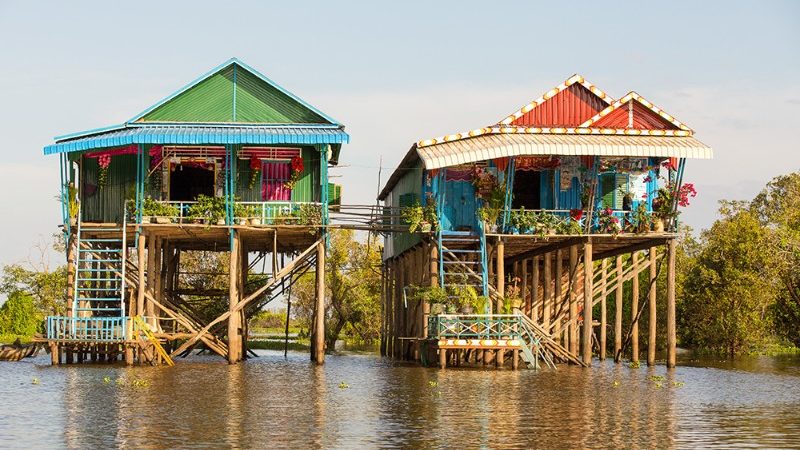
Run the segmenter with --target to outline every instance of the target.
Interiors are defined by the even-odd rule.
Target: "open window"
[[[514,176],[512,209],[518,209],[523,207],[530,210],[541,209],[541,172],[530,170],[516,170]]]

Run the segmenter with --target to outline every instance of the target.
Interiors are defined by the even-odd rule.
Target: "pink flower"
[[[647,176],[643,179],[644,184],[645,183],[647,183],[652,181],[652,177],[649,175]]]
[[[613,213],[613,212],[611,208],[608,208],[605,210],[605,214],[610,215]]]

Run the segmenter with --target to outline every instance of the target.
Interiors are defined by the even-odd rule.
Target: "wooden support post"
[[[70,315],[74,317],[78,316],[77,311],[73,311],[73,304],[74,294],[76,287],[76,268],[81,266],[79,264],[75,264],[76,260],[75,256],[77,249],[77,241],[72,233],[69,235],[67,245],[67,297],[70,307]]]
[[[533,267],[532,266],[531,285],[531,313],[530,317],[533,322],[538,324],[539,320],[539,307],[537,303],[539,295],[540,275],[540,256],[535,256],[532,261]]]
[[[504,367],[505,359],[505,351],[501,349],[496,350],[496,367],[498,368],[502,368]]]
[[[445,369],[447,364],[447,349],[441,348],[437,351],[439,351],[439,364],[441,369]]]
[[[505,285],[504,287],[505,279],[504,254],[504,243],[501,238],[498,238],[496,247],[497,253],[497,266],[496,270],[497,278],[497,291],[499,295],[496,310],[497,313],[502,313],[504,307]]]
[[[624,284],[622,278],[623,278],[622,255],[617,255],[615,262],[615,266],[617,283],[615,293],[615,308],[614,343],[614,348],[615,362],[620,362],[620,353],[622,346],[622,325],[623,303],[623,290]]]
[[[314,338],[315,342],[314,355],[314,362],[318,365],[323,365],[325,356],[325,255],[325,245],[324,240],[320,240],[317,244],[316,290],[315,307],[314,313],[316,317]]]
[[[569,352],[573,355],[577,355],[579,344],[579,336],[577,320],[578,316],[577,300],[578,278],[578,252],[579,250],[577,245],[571,245],[569,251],[570,290],[569,297],[569,341],[568,346]]]
[[[238,266],[241,262],[240,252],[241,250],[241,239],[238,229],[231,228],[233,234],[229,262],[229,310],[231,313],[228,318],[228,360],[229,364],[236,364],[241,358],[241,343],[240,338],[241,316],[235,308],[240,300],[240,284],[239,280],[241,272]]]
[[[144,314],[146,283],[145,275],[146,271],[146,252],[145,254],[146,240],[145,234],[142,230],[138,236],[137,245],[138,281],[136,314],[140,315]]]
[[[49,342],[48,345],[50,350],[51,362],[52,365],[59,365],[60,363],[59,350],[59,346],[57,343],[53,342]]]
[[[439,286],[439,260],[437,244],[432,240],[429,245],[429,283],[431,287]],[[430,303],[426,302],[423,302],[423,330],[422,337],[426,338],[429,332],[428,325],[428,320],[430,316]],[[476,313],[481,314],[485,313],[485,311],[476,311]]]
[[[146,284],[148,293],[154,298],[156,298],[156,281],[158,268],[156,266],[156,257],[158,242],[159,238],[151,234],[148,238],[147,247],[147,259]],[[153,303],[147,299],[145,300],[144,314],[149,318],[153,317],[155,313]],[[153,320],[149,320],[148,322],[151,327],[154,325]]]
[[[515,348],[512,352],[512,369],[514,370],[518,370],[519,362],[519,350]]]
[[[668,262],[667,285],[667,309],[666,313],[667,317],[667,368],[674,368],[676,365],[676,313],[675,309],[676,299],[676,289],[675,285],[676,267],[676,249],[677,241],[674,239],[670,239],[668,245]]]
[[[656,351],[657,300],[656,281],[657,274],[656,267],[656,247],[654,246],[649,249],[649,278],[650,286],[649,290],[648,307],[649,316],[647,365],[651,366],[655,365]]]
[[[528,282],[528,272],[529,260],[525,259],[521,261],[522,266],[521,289],[521,295],[524,303],[523,308],[523,314],[529,317],[531,312],[531,299],[529,295]]]
[[[242,295],[244,294],[249,271],[249,255],[245,240],[240,239],[240,257],[239,268],[241,272],[238,282],[239,282],[238,292]],[[239,339],[241,346],[240,355],[240,360],[245,360],[247,357],[247,345],[248,327],[246,309],[241,309],[238,313],[240,316],[240,330]]]
[[[632,289],[631,323],[631,361],[638,362],[639,358],[638,319],[637,321],[639,302],[639,291],[638,252],[633,252],[631,256],[633,268]]]
[[[546,253],[542,256],[544,257],[543,268],[543,311],[542,324],[545,329],[549,331],[552,312],[551,309],[552,298],[552,276],[551,272],[552,257],[552,253]]]
[[[562,292],[563,264],[563,253],[562,249],[557,249],[555,253],[554,299],[555,299],[553,308],[557,318],[553,330],[553,337],[557,342],[561,342],[562,335],[561,318],[560,319],[562,308],[564,308]]]
[[[602,288],[601,307],[599,347],[599,358],[601,361],[606,359],[607,333],[607,305],[606,301],[607,297],[607,279],[608,275],[607,270],[607,259],[602,259],[601,263],[602,279],[601,277]]]
[[[592,358],[592,310],[593,288],[593,266],[592,241],[588,240],[584,245],[584,307],[583,314],[584,318],[583,331],[583,361],[586,366],[591,366]]]

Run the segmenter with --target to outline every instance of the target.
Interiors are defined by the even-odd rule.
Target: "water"
[[[345,448],[403,447],[408,448],[597,448],[800,447],[800,358],[753,358],[733,362],[683,361],[677,369],[668,373],[664,367],[634,369],[608,361],[589,370],[564,366],[555,371],[450,369],[443,371],[402,364],[367,355],[329,356],[324,368],[313,367],[304,353],[292,353],[286,361],[280,352],[260,351],[260,357],[232,367],[218,358],[202,357],[179,361],[175,368],[162,368],[91,365],[50,367],[47,355],[16,363],[0,363],[0,448],[216,447]],[[665,377],[654,382],[652,375]]]

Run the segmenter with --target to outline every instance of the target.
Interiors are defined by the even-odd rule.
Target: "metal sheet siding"
[[[438,144],[415,149],[428,170],[496,158],[521,155],[576,155],[659,157],[673,157],[709,159],[713,156],[712,149],[692,137],[663,137],[620,135],[607,136],[599,135],[559,135],[537,134],[494,134]]]
[[[236,91],[236,109],[235,122],[242,123],[267,123],[284,124],[317,123],[323,124],[328,122],[323,118],[279,90],[244,70],[238,70],[237,74]]]
[[[173,98],[142,117],[139,121],[174,122],[233,122],[233,67],[232,64]]]
[[[422,167],[417,167],[416,169],[408,170],[406,174],[400,179],[390,194],[391,199],[389,204],[399,206],[400,204],[400,196],[404,194],[413,193],[417,194],[417,198],[422,198]],[[392,252],[389,256],[396,256],[420,242],[421,239],[419,234],[401,233],[391,233],[392,247]],[[396,223],[400,222],[398,218]]]
[[[305,202],[319,201],[320,185],[320,169],[319,152],[313,148],[303,148],[301,153],[304,161],[304,169],[292,192],[292,201]]]
[[[616,109],[606,116],[601,118],[593,124],[594,127],[603,128],[615,128],[622,129],[626,128],[656,130],[676,130],[681,129],[674,125],[640,103],[632,100],[628,103],[633,105],[632,127],[629,127],[629,112],[628,105]]]
[[[330,144],[340,144],[349,142],[349,135],[337,127],[299,126],[244,126],[238,127],[220,126],[147,125],[149,126],[131,126],[124,129],[76,139],[58,143],[45,147],[44,154],[51,154],[114,147],[134,144],[211,145],[237,144],[270,145],[293,144],[297,145]]]
[[[580,84],[573,84],[512,122],[513,126],[558,127],[572,127],[577,126],[589,119],[606,107],[607,103]]]
[[[81,205],[83,220],[90,221],[121,223],[123,216],[123,210],[126,199],[134,197],[136,176],[136,155],[121,155],[113,158],[109,167],[106,187],[97,187],[98,167],[98,161],[94,158],[83,158],[82,167]],[[87,195],[88,191],[94,189],[93,195]]]
[[[578,177],[572,177],[569,188],[565,190],[560,189],[560,183],[562,174],[561,170],[556,170],[555,175],[556,179],[555,184],[558,188],[557,204],[555,205],[556,209],[575,209],[580,208],[580,200],[581,186]]]

